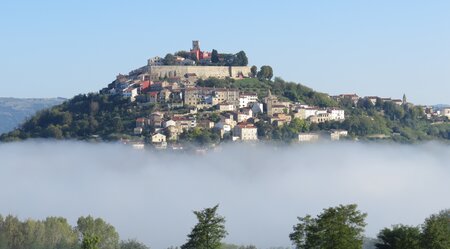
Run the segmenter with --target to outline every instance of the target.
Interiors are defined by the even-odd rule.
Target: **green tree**
[[[167,65],[174,65],[176,60],[174,55],[173,55],[169,53],[164,57],[164,64]]]
[[[59,126],[54,126],[56,125],[50,124],[44,131],[44,137],[48,138],[52,138],[61,139],[63,134]]]
[[[450,209],[441,211],[437,214],[434,214],[427,218],[424,223],[422,228],[423,230],[423,244],[424,248],[429,249],[450,249]]]
[[[137,241],[138,240],[128,240],[126,241],[121,241],[120,244],[120,249],[150,249],[149,247],[142,243]]]
[[[187,51],[179,51],[173,54],[176,56],[179,56],[185,58],[185,59],[189,59],[191,55],[191,53]]]
[[[98,236],[92,235],[86,235],[85,237],[84,235],[82,242],[81,249],[100,249],[98,246],[100,240]]]
[[[366,223],[364,221],[367,215],[357,210],[357,204],[352,204],[350,205],[341,205],[336,207],[325,209],[317,218],[313,218],[309,215],[303,217],[299,217],[299,223],[293,227],[294,232],[289,235],[292,242],[297,249],[358,249],[362,248],[363,242],[363,234]]]
[[[376,248],[379,249],[421,249],[421,232],[418,227],[414,227],[402,225],[396,225],[391,228],[385,228],[381,230],[377,236],[379,242],[375,244]]]
[[[257,78],[261,80],[270,80],[273,76],[273,71],[271,66],[265,65],[261,67],[259,72],[257,74]]]
[[[218,51],[214,49],[213,48],[211,55],[211,62],[214,63],[218,63],[219,61]]]
[[[112,119],[112,128],[113,128],[115,132],[120,132],[122,131],[124,127],[123,125],[122,118],[119,116],[117,116]],[[88,124],[89,126],[89,123]]]
[[[257,68],[254,64],[251,68],[251,71],[252,77],[256,77],[257,73]]]
[[[258,249],[253,245],[246,245],[248,246],[241,245],[241,246],[233,244],[229,244],[223,243],[221,247],[221,249]]]
[[[220,116],[216,113],[212,113],[210,116],[210,120],[215,123],[219,122],[220,120]]]
[[[194,211],[195,216],[198,220],[198,222],[192,230],[188,236],[188,240],[185,244],[181,246],[181,249],[220,249],[222,244],[221,240],[228,234],[224,226],[225,222],[225,218],[217,214],[218,205],[211,208],[207,208],[201,211]]]
[[[18,218],[11,215],[7,215],[3,223],[3,232],[6,239],[7,248],[10,249],[20,249],[24,248],[25,240],[24,235],[21,230],[21,223]]]
[[[245,52],[243,51],[238,52],[235,56],[234,63],[237,66],[247,66],[248,64],[248,59]]]
[[[119,236],[114,227],[103,220],[99,218],[95,219],[91,216],[86,217],[80,217],[77,222],[77,229],[80,235],[83,239],[86,237],[89,239],[98,238],[98,249],[119,249]]]
[[[75,248],[77,244],[78,240],[78,235],[75,229],[72,228],[65,218],[59,217],[49,217],[43,222],[45,233],[45,239],[44,248]]]
[[[0,249],[7,249],[7,246],[6,237],[4,233],[4,219],[2,215],[0,213]]]

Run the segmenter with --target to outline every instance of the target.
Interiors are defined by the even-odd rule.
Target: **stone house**
[[[233,129],[233,136],[240,137],[238,138],[242,141],[254,141],[258,140],[257,133],[257,127],[256,127],[252,124],[240,123],[242,124],[237,124]]]

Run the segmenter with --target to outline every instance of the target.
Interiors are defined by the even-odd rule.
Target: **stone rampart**
[[[223,78],[229,77],[233,78],[237,78],[241,74],[245,77],[250,76],[251,72],[250,67],[246,66],[235,66],[231,67],[227,66],[149,66],[149,73],[153,79],[169,77],[183,77],[187,74],[195,73],[199,79],[200,78],[205,79],[210,77]]]

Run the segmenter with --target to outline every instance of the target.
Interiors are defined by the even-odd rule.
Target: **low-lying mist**
[[[253,244],[262,248],[273,246],[290,246],[288,235],[297,221],[295,217],[309,214],[316,215],[324,208],[341,204],[357,203],[361,211],[368,213],[366,235],[374,237],[382,227],[400,223],[418,226],[429,215],[450,207],[450,146],[437,144],[413,145],[381,145],[357,143],[333,143],[277,148],[261,145],[227,145],[220,150],[201,156],[139,151],[118,144],[93,144],[78,142],[61,142],[33,141],[18,143],[0,144],[0,213],[4,215],[11,214],[24,218],[42,219],[48,216],[66,216],[73,226],[79,216],[91,215],[102,218],[116,227],[122,239],[136,238],[154,248],[164,248],[183,244],[196,221],[192,211],[219,204],[219,214],[226,217],[226,227],[229,233],[226,242],[237,244]]]

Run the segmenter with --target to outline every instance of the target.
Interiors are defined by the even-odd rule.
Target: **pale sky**
[[[200,40],[202,48],[206,50],[216,49],[220,52],[236,52],[243,50],[247,53],[250,65],[272,65],[275,75],[291,81],[300,82],[314,89],[332,94],[351,93],[399,98],[405,93],[410,101],[419,104],[450,103],[450,1],[387,0],[377,1],[234,1],[150,1],[138,0],[60,1],[2,0],[0,4],[0,97],[71,97],[76,94],[97,91],[112,81],[118,73],[127,73],[131,70],[144,65],[149,57],[189,49],[193,40]]]

